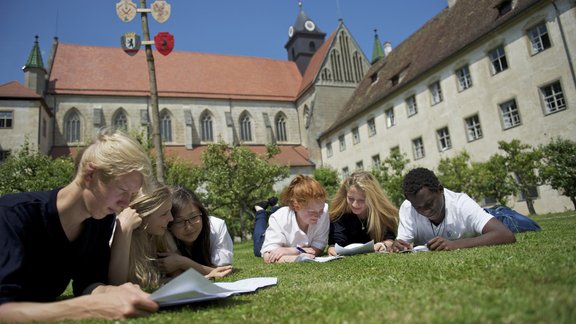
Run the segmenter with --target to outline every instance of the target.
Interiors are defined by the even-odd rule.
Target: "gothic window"
[[[172,129],[171,118],[170,113],[166,110],[165,110],[161,113],[160,118],[160,128],[161,138],[163,142],[172,142]]]
[[[201,140],[205,142],[212,142],[213,140],[213,123],[212,116],[207,111],[201,118]]]
[[[284,142],[288,140],[288,137],[286,127],[286,117],[282,114],[280,114],[276,119],[276,124],[275,122],[276,128],[276,133],[277,141],[279,141]]]
[[[81,134],[81,123],[79,114],[77,110],[73,110],[69,112],[65,119],[64,125],[66,126],[64,131],[67,143],[71,143],[80,142]]]
[[[243,141],[252,141],[251,119],[248,113],[244,113],[240,118],[240,139]]]
[[[125,131],[128,129],[128,124],[127,117],[124,111],[123,110],[119,110],[115,115],[113,118],[113,125],[115,129],[117,129]]]

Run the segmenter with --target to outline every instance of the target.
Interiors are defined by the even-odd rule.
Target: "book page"
[[[195,270],[190,268],[151,294],[150,298],[157,302],[162,307],[220,298],[225,298],[235,294],[253,292],[257,289],[263,287],[277,284],[277,278],[272,277],[254,278],[245,279],[234,282],[230,282],[214,283]]]
[[[364,244],[358,243],[353,243],[343,247],[336,243],[335,245],[336,253],[343,256],[350,255],[361,254],[366,253],[370,253],[374,252],[374,242],[372,239],[371,241]]]
[[[344,256],[336,255],[338,256],[333,256],[317,257],[313,258],[307,257],[300,257],[296,258],[295,262],[319,262],[321,263],[331,261],[333,260],[342,258]]]

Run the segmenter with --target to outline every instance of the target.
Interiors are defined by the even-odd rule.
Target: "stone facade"
[[[393,148],[398,148],[411,160],[410,167],[420,166],[435,169],[442,158],[452,157],[465,149],[470,155],[472,161],[484,161],[498,151],[498,141],[515,139],[534,146],[547,143],[553,138],[560,137],[576,141],[576,90],[573,66],[576,61],[576,12],[572,1],[556,1],[557,9],[548,2],[538,3],[507,22],[467,44],[396,90],[389,90],[387,95],[373,102],[368,102],[352,117],[348,115],[338,124],[321,136],[322,164],[334,167],[341,172],[351,172],[361,165],[366,169],[371,168],[374,159],[384,160]],[[545,185],[537,189],[539,196],[535,203],[536,212],[557,212],[573,208],[571,201]],[[508,67],[495,74],[490,55],[495,48],[502,48]],[[543,39],[548,35],[550,44],[535,54],[529,33],[539,27]],[[511,206],[526,213],[526,203],[517,198],[510,200]],[[408,106],[413,97],[417,105],[417,113],[410,114]],[[470,128],[470,122],[480,123],[477,135]],[[340,152],[338,140],[343,137],[347,148]],[[556,98],[544,98],[545,91],[555,91]],[[554,102],[559,107],[546,109],[546,100]],[[375,133],[369,130],[369,120],[374,120]],[[470,76],[468,82],[458,77],[466,74]],[[393,111],[394,123],[389,120],[389,111]],[[462,1],[458,1],[449,10],[457,8]],[[384,78],[372,82],[388,82]],[[367,78],[374,75],[372,70]],[[381,70],[377,75],[385,74]]]

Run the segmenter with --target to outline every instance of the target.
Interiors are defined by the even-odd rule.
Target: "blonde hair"
[[[135,140],[120,131],[108,128],[102,128],[96,136],[92,143],[79,153],[77,160],[77,177],[84,175],[89,167],[94,168],[105,183],[116,177],[130,173],[135,171],[140,173],[143,178],[143,187],[148,188],[152,174],[151,163],[148,156],[141,145]]]
[[[343,181],[341,185],[330,204],[329,210],[330,220],[333,222],[338,220],[345,213],[353,213],[347,201],[347,193],[351,188],[355,188],[365,194],[365,201],[368,212],[368,232],[371,238],[378,242],[384,240],[387,231],[392,231],[396,236],[398,224],[398,210],[389,200],[382,190],[378,182],[371,173],[364,171],[359,171],[353,173]]]
[[[130,246],[129,269],[128,280],[141,286],[147,288],[156,288],[160,286],[162,282],[162,275],[156,263],[157,255],[158,252],[168,252],[168,245],[166,235],[160,237],[156,235],[152,235],[146,232],[147,224],[146,218],[154,213],[167,201],[171,201],[171,193],[169,187],[162,185],[157,185],[157,187],[148,194],[141,194],[131,202],[130,207],[136,210],[142,219],[142,224],[132,233],[132,242]]]
[[[318,181],[310,177],[303,175],[298,175],[293,178],[289,185],[282,191],[280,198],[281,204],[288,206],[293,210],[294,210],[296,206],[303,206],[311,200],[320,200],[324,202],[327,196],[327,192]]]

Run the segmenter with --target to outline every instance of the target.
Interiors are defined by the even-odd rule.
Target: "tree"
[[[337,192],[338,188],[339,190],[340,183],[338,175],[338,171],[328,166],[316,168],[313,173],[313,177],[320,182],[327,192],[330,198]]]
[[[472,189],[471,180],[471,176],[472,170],[470,166],[470,156],[466,151],[462,151],[452,158],[442,158],[438,167],[438,178],[443,186],[453,191],[469,193]]]
[[[515,181],[512,176],[508,173],[505,164],[505,159],[502,155],[494,154],[487,162],[472,162],[471,173],[470,189],[467,193],[477,201],[480,201],[485,198],[493,198],[498,204],[506,206],[507,205],[508,197],[515,193]]]
[[[250,215],[250,207],[272,193],[274,183],[285,178],[290,174],[288,166],[275,165],[270,162],[271,158],[279,153],[279,148],[275,145],[267,145],[267,153],[259,156],[243,146],[231,146],[223,142],[215,144],[208,145],[202,156],[203,168],[205,176],[204,188],[206,192],[206,199],[211,210],[215,212],[219,210],[230,211],[230,214],[223,216],[231,228],[231,232],[239,233],[244,241],[247,236],[248,228],[245,215]]]
[[[31,149],[28,141],[25,141],[21,148],[16,152],[8,157],[0,166],[0,172],[2,179],[0,182],[0,195],[16,192],[43,191],[52,189],[66,185],[71,181],[74,174],[74,164],[71,157],[59,158],[54,159],[40,152]]]
[[[543,183],[536,172],[540,167],[542,155],[541,150],[534,148],[527,144],[522,144],[519,140],[515,139],[510,142],[498,141],[499,148],[505,152],[504,161],[506,168],[509,173],[513,174],[516,180],[515,184],[515,193],[520,192],[525,199],[527,206],[530,215],[536,214],[531,191]]]
[[[204,169],[200,166],[196,166],[177,157],[173,158],[168,158],[166,161],[166,183],[170,185],[176,185],[185,187],[195,192],[202,200],[204,194],[201,189],[205,179]]]
[[[543,162],[540,168],[540,174],[544,182],[550,185],[553,189],[557,190],[563,195],[569,197],[576,210],[576,142],[559,138],[546,145],[541,147],[543,154]]]
[[[384,191],[393,204],[400,206],[405,199],[402,187],[402,183],[405,172],[404,172],[409,160],[406,155],[397,150],[392,150],[389,156],[378,166],[373,169],[372,173],[379,182]]]

